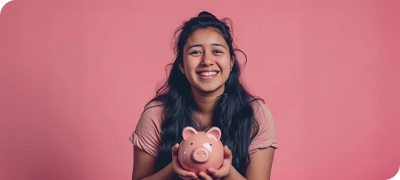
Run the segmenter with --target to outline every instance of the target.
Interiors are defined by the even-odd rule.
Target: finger
[[[211,168],[209,168],[208,171],[210,176],[214,179],[218,179],[226,176],[228,174],[223,173],[225,172],[224,170],[220,171],[222,170],[218,170]]]
[[[222,167],[218,170],[212,168],[208,169],[208,171],[211,177],[214,177],[212,178],[216,179],[222,178],[228,175],[229,171],[229,165],[228,167],[224,166]]]
[[[186,171],[180,168],[179,169],[178,167],[176,172],[179,176],[186,177],[196,177],[197,178],[196,174],[192,172]]]
[[[178,143],[176,144],[172,147],[172,154],[177,154],[178,153],[179,145]]]
[[[205,173],[204,172],[200,172],[199,175],[203,180],[213,180],[213,178]]]
[[[231,158],[232,157],[232,153],[230,149],[229,150],[228,146],[225,145],[224,148],[224,152],[225,158]]]
[[[184,170],[181,166],[179,166],[174,169],[174,170],[176,174],[180,177],[182,177],[196,179],[198,178],[196,174],[192,172]]]
[[[175,144],[172,148],[172,158],[174,162],[175,160],[178,161],[178,156],[179,144]]]
[[[182,170],[176,170],[175,172],[179,177],[183,178],[194,179],[198,179],[198,176],[194,173]]]
[[[182,177],[178,176],[182,179],[185,180],[197,180],[199,178],[186,177]]]
[[[196,179],[198,178],[196,174],[192,172],[187,171],[183,169],[179,161],[177,154],[178,154],[179,144],[175,144],[172,148],[172,160],[173,168],[175,172],[179,177],[187,179]]]
[[[180,178],[185,179],[196,179],[194,180],[200,179],[196,176],[179,176]]]
[[[178,176],[182,179],[189,180],[197,180],[200,179],[196,176],[197,177],[187,176],[189,177],[182,176]]]
[[[173,163],[174,171],[180,176],[187,176],[187,174],[193,174],[189,172],[185,170],[184,170],[177,159],[176,157],[173,161]]]

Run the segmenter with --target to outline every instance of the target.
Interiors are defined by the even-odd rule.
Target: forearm
[[[246,178],[244,178],[232,165],[231,167],[228,174],[224,179],[225,180],[246,180]]]
[[[174,170],[173,169],[172,163],[170,163],[161,170],[152,175],[146,177],[141,179],[142,180],[170,180],[174,178],[175,174]]]

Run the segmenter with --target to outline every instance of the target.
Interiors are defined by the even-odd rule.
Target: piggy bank
[[[210,128],[207,132],[201,131],[197,131],[192,127],[185,127],[182,132],[183,139],[179,147],[178,154],[178,158],[182,168],[188,171],[196,173],[203,172],[207,173],[207,168],[213,168],[218,170],[222,165],[224,157],[224,152],[222,143],[220,140],[221,136],[221,132],[218,127],[214,127]]]

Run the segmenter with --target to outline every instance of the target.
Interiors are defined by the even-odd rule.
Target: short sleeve
[[[260,101],[253,101],[252,104],[255,118],[259,125],[259,130],[249,147],[249,154],[253,153],[260,149],[268,148],[269,147],[278,148],[278,140],[277,142],[275,127],[273,118],[270,111],[269,110],[265,105],[265,104]]]
[[[145,109],[141,115],[139,120],[134,131],[131,135],[129,139],[133,144],[147,153],[152,157],[157,158],[158,154],[159,147],[161,142],[161,136],[162,114],[162,110],[163,106],[159,104],[153,102],[147,105]]]

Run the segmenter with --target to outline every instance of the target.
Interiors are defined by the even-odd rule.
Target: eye
[[[191,142],[190,145],[193,145],[193,142]]]
[[[189,54],[201,54],[201,52],[196,50],[194,51],[193,51]]]
[[[210,145],[211,146],[212,146],[211,142]]]
[[[214,53],[222,53],[222,51],[220,50],[214,50]]]

